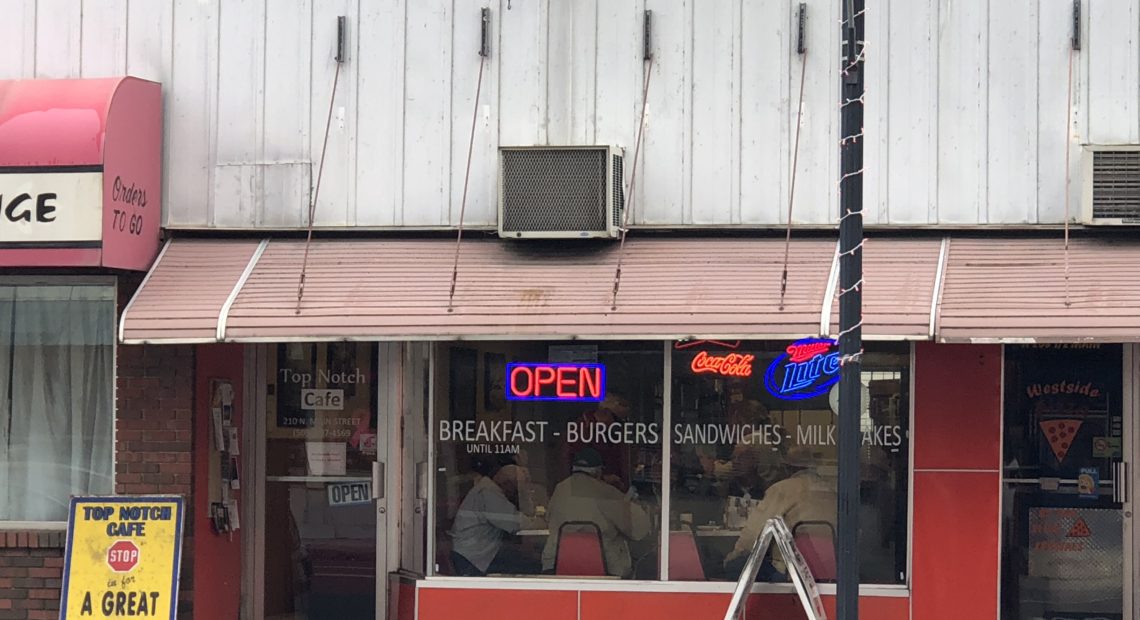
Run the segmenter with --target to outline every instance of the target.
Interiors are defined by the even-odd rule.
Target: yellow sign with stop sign
[[[70,507],[61,600],[61,619],[106,618],[175,618],[177,613],[177,595],[184,516],[183,498],[175,496],[73,497]]]

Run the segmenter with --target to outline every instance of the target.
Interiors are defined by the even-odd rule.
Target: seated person
[[[760,499],[764,494],[767,487],[788,475],[783,466],[784,455],[779,446],[766,443],[767,437],[762,428],[772,423],[767,410],[758,400],[748,400],[732,404],[729,409],[729,424],[734,426],[751,425],[757,431],[735,445],[728,463],[731,474],[729,485],[729,495],[743,496],[747,495],[754,499]]]
[[[751,512],[732,551],[725,558],[726,574],[738,575],[767,521],[778,516],[784,519],[789,529],[794,531],[797,525],[806,521],[820,521],[828,523],[834,528],[837,520],[837,495],[833,480],[822,478],[815,469],[814,456],[808,446],[794,446],[787,451],[786,466],[794,472],[790,477],[775,483],[767,489],[762,500]],[[787,566],[776,553],[769,564],[762,566],[759,579],[767,581],[782,581],[787,579]]]
[[[490,572],[499,573],[524,574],[537,572],[537,565],[532,565],[516,554],[503,551],[504,535],[513,534],[522,528],[527,519],[508,498],[506,494],[492,476],[496,473],[494,465],[489,459],[477,458],[471,463],[475,478],[474,485],[464,498],[458,509],[451,531],[453,540],[452,561],[458,575],[469,576],[483,576]]]
[[[626,494],[602,480],[604,466],[601,456],[596,449],[585,447],[573,458],[571,475],[557,485],[551,497],[548,512],[550,534],[542,555],[542,563],[544,572],[553,572],[559,543],[559,532],[562,525],[568,522],[588,522],[596,525],[600,533],[607,572],[612,575],[629,579],[632,573],[632,563],[628,541],[642,540],[650,531],[650,518],[641,506],[634,502],[635,492],[632,486]]]

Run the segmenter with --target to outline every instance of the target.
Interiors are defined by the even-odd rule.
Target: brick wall
[[[118,385],[116,409],[116,493],[128,495],[151,494],[176,494],[186,498],[185,510],[192,510],[192,460],[194,349],[188,345],[120,346],[118,350]],[[179,594],[179,617],[192,617],[193,573],[193,519],[185,519]]]
[[[9,532],[0,534],[0,619],[54,620],[58,618],[59,598],[63,560],[62,556],[64,532]]]
[[[117,350],[116,453],[116,494],[176,494],[185,496],[187,511],[193,506],[192,455],[194,349],[190,346],[119,346]],[[57,619],[62,575],[64,532],[33,532],[0,530],[0,620]],[[193,519],[185,519],[179,609],[180,617],[192,617],[193,582]]]

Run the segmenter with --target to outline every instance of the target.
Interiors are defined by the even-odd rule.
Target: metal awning
[[[177,238],[170,243],[123,314],[119,336],[124,343],[367,339],[382,340],[625,338],[656,339],[715,337],[795,338],[818,332],[821,303],[831,275],[836,243],[830,240],[797,240],[791,245],[788,293],[782,311],[778,306],[784,240],[692,239],[628,240],[616,310],[610,309],[618,244],[547,247],[490,240],[465,241],[461,249],[459,277],[452,311],[447,306],[455,244],[453,240],[377,240],[321,239],[311,244],[301,313],[296,312],[297,288],[305,242],[288,239],[228,241]]]
[[[304,302],[296,313],[297,285],[305,243],[295,239],[175,239],[169,242],[121,318],[120,337],[123,343],[238,342],[313,340],[586,339],[659,339],[714,338],[789,340],[814,335],[837,336],[837,245],[830,239],[793,239],[789,254],[789,283],[783,309],[778,304],[785,241],[775,238],[629,238],[616,310],[610,307],[619,244],[545,245],[487,240],[463,241],[455,303],[447,310],[455,241],[447,239],[320,239],[311,243]],[[865,245],[864,338],[871,340],[936,340],[944,342],[1140,342],[1140,241],[1084,237],[1071,240],[1067,306],[1063,244],[1058,238],[989,238],[870,237]]]
[[[1140,340],[1140,241],[1103,238],[1080,238],[1070,240],[1066,299],[1065,255],[1063,242],[1059,236],[1047,239],[955,238],[950,240],[936,327],[938,340],[945,342],[1124,342]]]
[[[928,238],[869,238],[865,240],[863,258],[864,285],[863,290],[863,337],[870,339],[923,340],[934,337],[934,312],[938,279],[948,239]],[[839,287],[835,288],[828,320],[822,324],[824,336],[837,337],[839,330]]]

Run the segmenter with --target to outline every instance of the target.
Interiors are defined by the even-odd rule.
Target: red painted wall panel
[[[659,620],[663,618],[684,618],[688,620],[722,620],[731,598],[728,594],[642,592],[581,592],[581,620],[606,620],[616,618],[624,620]]]
[[[723,618],[731,597],[727,594],[669,592],[603,591],[552,591],[432,588],[420,588],[418,620],[471,619],[493,619],[592,620],[659,620],[665,618],[682,618],[686,620],[719,620]],[[797,597],[790,595],[754,595],[748,600],[746,618],[752,620],[801,620],[805,617]],[[910,620],[908,598],[862,597],[860,601],[860,616],[874,620]],[[830,617],[835,618],[834,597],[824,597],[824,603]]]
[[[995,619],[998,613],[1000,498],[1001,405],[1002,348],[998,345],[953,345],[917,343],[915,357],[914,440],[915,468],[913,487],[912,609],[914,618],[937,620],[944,618]]]
[[[415,620],[415,606],[416,584],[414,580],[402,577],[397,574],[390,574],[388,582],[388,604],[387,619],[392,620]]]
[[[1001,387],[1001,345],[957,345],[917,343],[915,365],[915,418],[912,436],[915,443],[915,469],[998,469],[1000,465]]]
[[[994,619],[998,617],[999,545],[999,474],[982,472],[917,472],[914,479],[915,499],[912,591],[914,617],[926,620],[955,619]]]
[[[459,618],[466,620],[532,620],[537,617],[543,620],[578,620],[578,591],[509,590],[491,589],[478,590],[445,588],[421,588],[418,592],[418,620],[448,620]]]
[[[196,346],[193,466],[195,491],[193,504],[194,548],[194,617],[222,620],[238,618],[241,594],[241,529],[231,535],[216,535],[211,528],[209,513],[208,479],[210,474],[210,458],[216,458],[210,442],[209,379],[214,378],[226,378],[232,381],[234,389],[234,423],[241,429],[243,375],[244,371],[243,346],[231,343]],[[238,512],[244,526],[249,524],[248,516]],[[233,490],[231,498],[241,492]]]
[[[804,620],[806,616],[803,611],[802,605],[795,595],[751,595],[747,603],[746,620]],[[909,620],[909,599],[905,597],[870,597],[862,596],[859,602],[860,618],[875,620]],[[836,618],[835,596],[825,596],[822,601],[829,618]]]

